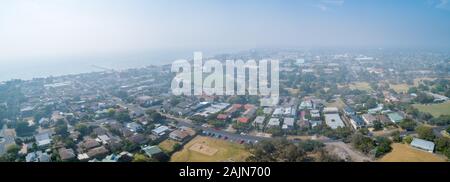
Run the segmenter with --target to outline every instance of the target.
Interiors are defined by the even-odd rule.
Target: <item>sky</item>
[[[0,0],[0,62],[19,60],[28,60],[46,57],[59,57],[144,53],[148,51],[177,50],[234,50],[258,48],[331,47],[427,47],[450,48],[450,0],[303,0],[299,1],[277,0],[109,0]]]

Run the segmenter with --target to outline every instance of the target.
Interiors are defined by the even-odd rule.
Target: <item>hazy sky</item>
[[[243,49],[267,47],[329,46],[361,46],[384,47],[396,46],[409,47],[450,47],[450,0],[305,0],[299,1],[275,0],[123,0],[0,0],[0,61],[18,59],[52,56],[90,55],[120,53],[144,52],[149,50],[200,49]]]

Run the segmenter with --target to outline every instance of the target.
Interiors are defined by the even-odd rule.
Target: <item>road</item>
[[[192,123],[194,122],[190,121],[192,120],[180,118],[169,115],[168,114],[160,113],[162,115],[166,117],[177,121],[178,122],[178,126],[183,126],[193,128],[195,129],[204,131],[209,133],[214,134],[217,136],[220,135],[223,137],[228,137],[228,140],[239,141],[251,142],[254,143],[263,140],[268,139],[268,138],[249,135],[242,135],[221,130],[218,130],[213,128],[200,126]]]

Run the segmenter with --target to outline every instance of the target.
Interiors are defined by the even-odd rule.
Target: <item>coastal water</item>
[[[159,65],[170,64],[177,59],[192,59],[192,52],[188,51],[173,51],[169,52],[163,52],[139,54],[116,55],[100,56],[72,56],[48,58],[31,58],[20,60],[0,60],[0,81],[5,81],[13,79],[19,79],[28,80],[34,78],[38,78],[52,76],[58,76],[63,75],[84,73],[98,71],[102,71],[106,69],[122,70],[124,69],[145,67],[151,65]]]

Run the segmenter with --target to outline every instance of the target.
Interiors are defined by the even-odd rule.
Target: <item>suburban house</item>
[[[38,151],[36,152],[32,152],[27,154],[25,158],[26,162],[50,162],[50,156],[46,153],[40,152],[42,151]]]
[[[174,140],[182,142],[185,140],[190,136],[189,133],[186,132],[181,130],[175,130],[169,134],[169,138],[173,139]]]
[[[102,158],[106,156],[109,152],[104,146],[99,146],[101,147],[97,147],[92,149],[87,152],[87,154],[91,159],[94,158]]]
[[[148,146],[141,149],[145,152],[145,154],[148,156],[153,158],[153,157],[157,156],[157,155],[162,153],[162,150],[157,146]]]
[[[261,129],[263,126],[264,128],[264,123],[265,117],[263,116],[257,116],[254,120],[253,122],[255,127],[257,127]]]
[[[291,129],[295,128],[294,127],[294,125],[295,121],[294,118],[284,118],[283,125],[282,124],[282,129],[286,130]]]
[[[127,123],[126,126],[129,130],[133,132],[137,132],[141,130],[142,130],[142,126],[139,124],[135,122],[129,122],[131,123]]]
[[[321,116],[320,117],[320,113],[319,110],[310,110],[310,115],[312,120],[319,120]],[[304,112],[303,110],[302,112]],[[304,117],[303,115],[302,117]]]
[[[43,132],[45,133],[40,133],[35,135],[36,144],[41,148],[49,146],[52,140],[50,137],[52,135],[48,132]]]
[[[76,157],[74,153],[73,149],[60,148],[58,151],[60,158],[63,161],[68,161],[72,160]]]
[[[280,125],[280,119],[278,118],[271,118],[268,123],[267,126],[270,127],[279,127]]]
[[[363,113],[362,118],[367,125],[369,126],[373,126],[373,122],[377,120],[376,117],[375,117],[371,114],[364,114]]]
[[[169,129],[168,127],[163,125],[164,126],[160,126],[152,130],[152,134],[156,135],[157,136],[161,136],[166,134],[169,130]]]

